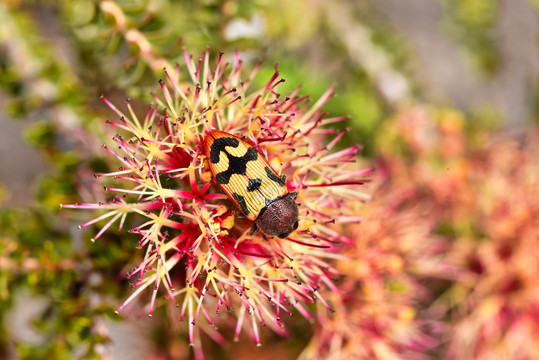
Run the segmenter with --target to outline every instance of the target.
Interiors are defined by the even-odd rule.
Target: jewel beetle
[[[286,185],[286,178],[279,176],[260,152],[244,140],[231,134],[217,130],[211,130],[204,139],[204,150],[213,179],[228,196],[245,217],[254,222],[251,235],[258,229],[265,235],[278,237],[284,239],[298,227],[298,207],[295,201],[297,197],[297,192],[289,192]]]

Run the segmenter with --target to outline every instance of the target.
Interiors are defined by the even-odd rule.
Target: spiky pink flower
[[[139,248],[145,251],[144,260],[129,273],[135,289],[132,295],[118,308],[118,312],[131,305],[136,297],[147,288],[154,289],[147,309],[150,317],[155,307],[158,290],[164,292],[167,298],[179,307],[178,317],[188,320],[190,344],[194,343],[194,334],[200,326],[218,341],[220,336],[211,329],[216,320],[225,316],[222,312],[234,308],[233,316],[237,319],[235,338],[243,328],[259,344],[259,326],[266,325],[281,334],[286,334],[281,317],[296,311],[311,319],[305,305],[318,301],[331,308],[319,290],[322,285],[333,287],[332,281],[336,271],[327,261],[337,257],[338,244],[352,241],[339,232],[339,226],[360,221],[350,204],[364,200],[365,196],[358,187],[370,170],[360,169],[356,163],[358,146],[333,151],[343,134],[326,125],[342,121],[343,117],[326,118],[321,106],[332,96],[333,86],[314,104],[310,106],[307,96],[299,96],[299,87],[286,97],[277,92],[278,85],[284,81],[276,71],[263,88],[253,91],[248,89],[260,65],[244,78],[239,53],[235,54],[231,64],[225,64],[221,53],[213,69],[207,51],[202,58],[195,60],[184,52],[187,80],[178,65],[174,71],[164,70],[165,80],[160,82],[161,96],[154,95],[155,102],[141,119],[128,102],[124,112],[102,97],[118,118],[106,122],[119,132],[114,137],[114,147],[103,145],[111,164],[117,163],[118,170],[94,176],[104,182],[109,201],[105,203],[81,203],[62,206],[66,208],[97,210],[102,214],[81,226],[85,227],[99,222],[104,224],[91,241],[97,239],[115,223],[121,230],[129,213],[137,217],[140,224],[128,231],[139,235]],[[289,191],[299,191],[300,227],[285,239],[272,238],[265,240],[260,234],[250,235],[251,222],[235,216],[236,210],[217,186],[210,182],[201,149],[201,139],[210,129],[218,129],[246,138],[263,154],[277,171],[287,176]]]

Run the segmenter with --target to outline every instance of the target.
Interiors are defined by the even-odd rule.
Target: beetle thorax
[[[265,234],[271,236],[277,236],[281,238],[285,238],[298,227],[298,208],[295,202],[298,193],[292,192],[277,200],[270,203],[267,207],[259,216],[256,220],[256,225],[259,230]]]

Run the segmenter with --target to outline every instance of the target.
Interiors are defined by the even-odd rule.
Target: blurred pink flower
[[[503,134],[494,138],[483,148],[475,152],[469,159],[467,177],[461,186],[474,194],[474,206],[467,209],[469,229],[460,230],[453,251],[448,255],[462,270],[454,286],[447,295],[456,306],[452,314],[453,328],[449,336],[449,358],[454,359],[472,358],[477,359],[534,359],[539,358],[539,242],[539,222],[536,215],[539,211],[539,137],[536,130],[532,130],[522,143]],[[456,211],[460,209],[458,204],[447,211]]]
[[[447,345],[447,359],[539,359],[539,260],[539,222],[535,214],[539,214],[539,133],[536,127],[526,129],[527,133],[517,138],[506,133],[474,132],[467,128],[463,116],[454,111],[419,106],[404,109],[387,126],[388,131],[380,138],[379,147],[384,153],[382,170],[396,183],[422,189],[422,195],[415,197],[416,202],[432,209],[431,213],[438,225],[433,230],[444,235],[453,242],[444,255],[444,261],[450,269],[445,275],[451,282],[448,288],[432,306],[434,312],[449,318],[448,329],[443,340]]]
[[[303,359],[425,359],[429,350],[439,345],[437,337],[443,325],[438,319],[425,318],[422,312],[432,299],[432,295],[423,282],[428,278],[443,277],[448,268],[440,258],[444,245],[442,239],[432,234],[435,221],[431,213],[431,208],[416,200],[419,188],[394,186],[390,177],[378,183],[372,199],[361,209],[355,210],[365,217],[365,221],[348,229],[355,243],[343,253],[344,257],[337,261],[336,268],[345,276],[331,297],[336,309],[334,315],[320,310],[314,338],[302,355]]]

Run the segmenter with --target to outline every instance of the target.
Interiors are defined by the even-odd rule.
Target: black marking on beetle
[[[265,170],[267,175],[270,179],[274,181],[282,187],[286,185],[285,184],[281,178],[274,174],[272,170],[267,166],[266,165]]]
[[[234,198],[239,204],[243,213],[247,216],[250,212],[249,211],[245,200],[244,197],[234,192],[233,194],[232,194]]]
[[[257,190],[260,188],[262,181],[262,179],[258,178],[254,179],[249,179],[249,184],[248,182],[247,190],[248,192],[252,192]]]
[[[219,162],[219,156],[221,151],[222,151],[228,154],[225,149],[226,146],[237,147],[238,147],[239,144],[239,140],[235,138],[227,137],[221,137],[216,139],[215,140],[214,142],[211,146],[210,152],[210,156],[211,162],[215,164]]]
[[[258,152],[253,147],[249,147],[247,151],[243,156],[239,157],[230,154],[226,151],[226,147],[230,146],[235,148],[239,146],[239,140],[234,138],[226,137],[216,138],[210,149],[210,159],[213,164],[218,163],[220,159],[220,153],[222,152],[226,154],[228,158],[228,169],[215,175],[216,181],[220,184],[228,184],[232,175],[235,174],[242,175],[246,175],[247,162],[252,161],[256,161],[258,158]]]

